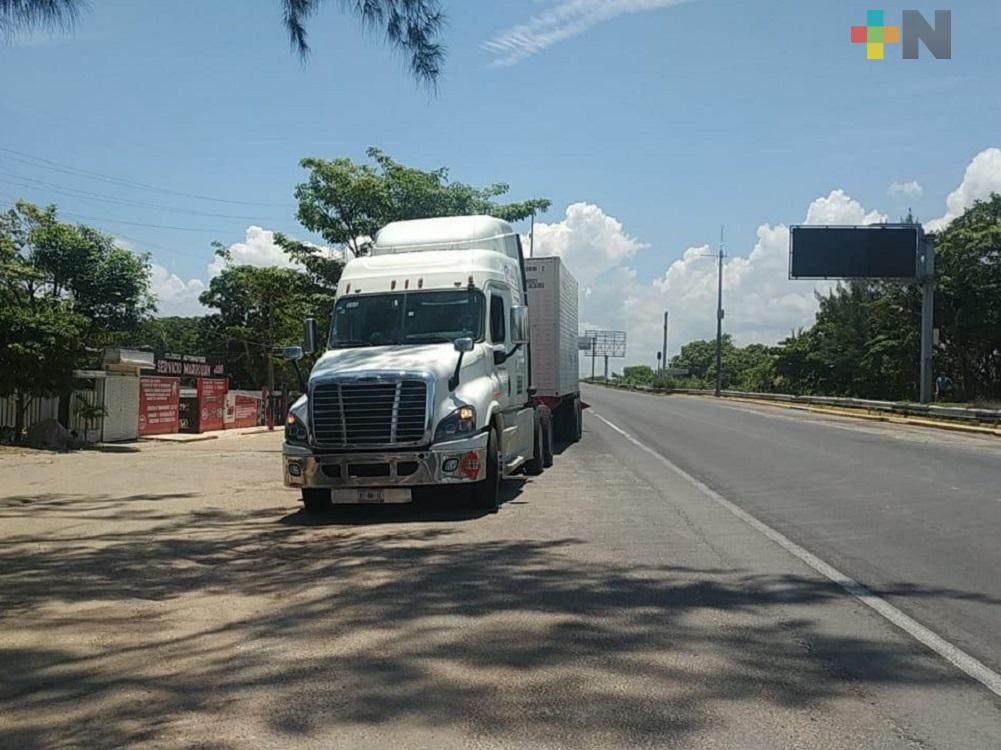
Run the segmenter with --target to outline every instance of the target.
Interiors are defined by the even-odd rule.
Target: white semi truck
[[[416,488],[465,484],[476,507],[497,509],[500,481],[519,471],[537,475],[552,462],[554,439],[572,443],[580,438],[582,416],[578,377],[577,283],[558,258],[524,259],[519,236],[507,222],[483,215],[425,219],[392,223],[378,233],[369,254],[348,261],[341,276],[326,349],[309,374],[304,395],[291,407],[286,421],[283,451],[285,485],[300,489],[307,512],[320,512],[337,503],[410,503]],[[291,347],[287,356],[302,358],[302,347]],[[307,350],[317,334],[307,325]]]

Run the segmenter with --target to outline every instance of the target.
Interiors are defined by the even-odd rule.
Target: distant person
[[[951,378],[944,374],[939,374],[935,381],[935,401],[943,401],[948,393],[952,390],[953,382]]]

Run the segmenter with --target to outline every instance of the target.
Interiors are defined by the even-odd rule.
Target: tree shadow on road
[[[454,525],[366,526],[276,524],[276,508],[244,513],[207,509],[177,513],[138,532],[119,530],[57,537],[7,536],[0,547],[0,657],[5,667],[0,685],[0,746],[116,746],[164,740],[183,722],[187,736],[220,742],[215,727],[261,725],[288,743],[313,740],[350,727],[381,727],[394,722],[511,742],[570,744],[569,737],[600,745],[679,744],[717,721],[719,705],[745,701],[780,709],[813,708],[855,693],[861,685],[943,685],[962,676],[931,666],[901,639],[834,636],[809,617],[788,617],[796,608],[833,606],[847,596],[838,586],[812,577],[759,575],[716,569],[658,569],[589,560],[574,537],[543,541],[475,539]],[[901,585],[908,597],[986,599],[968,592]]]

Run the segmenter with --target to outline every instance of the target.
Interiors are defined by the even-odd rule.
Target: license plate
[[[357,489],[338,489],[333,492],[333,502],[347,504],[384,504],[407,503],[411,502],[412,498],[411,490],[406,488],[359,488]]]

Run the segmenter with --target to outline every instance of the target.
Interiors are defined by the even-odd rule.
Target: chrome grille
[[[310,400],[312,430],[316,444],[340,447],[352,446],[375,447],[419,443],[427,431],[427,384],[422,380],[403,379],[394,381],[317,383],[312,389]]]

